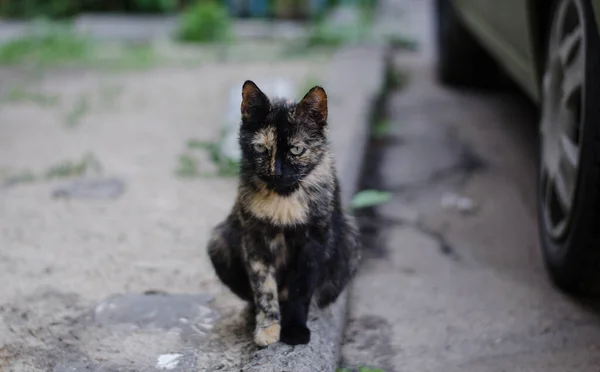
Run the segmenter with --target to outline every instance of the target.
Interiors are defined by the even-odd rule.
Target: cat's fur
[[[255,342],[262,347],[280,341],[293,345],[308,343],[310,339],[307,317],[311,300],[314,296],[319,307],[324,307],[334,302],[357,270],[360,254],[357,230],[350,216],[345,215],[341,206],[339,185],[327,136],[327,96],[322,87],[313,87],[298,104],[279,100],[270,101],[252,81],[246,81],[242,87],[241,124],[239,138],[242,154],[238,192],[236,202],[229,216],[215,228],[208,246],[208,251],[217,275],[237,296],[254,304],[256,311]]]

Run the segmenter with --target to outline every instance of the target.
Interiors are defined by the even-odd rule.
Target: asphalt
[[[406,17],[412,20],[410,28],[420,47],[417,53],[399,52],[395,58],[396,70],[407,76],[406,85],[391,95],[386,109],[390,127],[385,139],[373,142],[363,186],[391,190],[393,201],[361,216],[367,247],[367,258],[350,292],[348,321],[344,338],[341,366],[354,369],[361,367],[378,368],[386,372],[518,371],[541,372],[600,371],[600,311],[597,303],[570,298],[561,293],[551,285],[544,270],[539,252],[535,207],[536,147],[536,108],[517,92],[458,91],[439,86],[433,75],[435,56],[431,41],[432,15],[431,1],[406,1]]]

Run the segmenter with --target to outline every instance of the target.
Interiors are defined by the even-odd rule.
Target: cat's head
[[[297,189],[301,183],[321,162],[329,150],[326,135],[328,110],[326,93],[322,87],[316,86],[309,91],[298,104],[282,100],[271,100],[251,81],[246,81],[243,86],[241,110],[242,120],[239,139],[242,152],[242,175],[254,182],[262,183],[269,189],[286,196]]]

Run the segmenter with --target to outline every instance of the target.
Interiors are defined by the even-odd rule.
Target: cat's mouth
[[[294,178],[292,179],[278,178],[271,177],[261,180],[264,182],[268,189],[277,193],[284,196],[291,194],[299,188],[299,184],[298,180]]]

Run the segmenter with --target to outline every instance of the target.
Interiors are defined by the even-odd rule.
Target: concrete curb
[[[360,172],[368,134],[372,103],[379,93],[385,82],[385,48],[381,46],[354,46],[340,49],[333,57],[330,71],[324,84],[329,96],[330,128],[330,135],[341,185],[343,202],[346,207],[357,189]],[[312,308],[309,326],[313,332],[310,345],[293,347],[279,343],[261,350],[252,347],[247,350],[248,354],[242,357],[244,362],[241,371],[250,372],[298,372],[335,371],[337,365],[346,317],[347,290],[334,305],[321,311]]]

